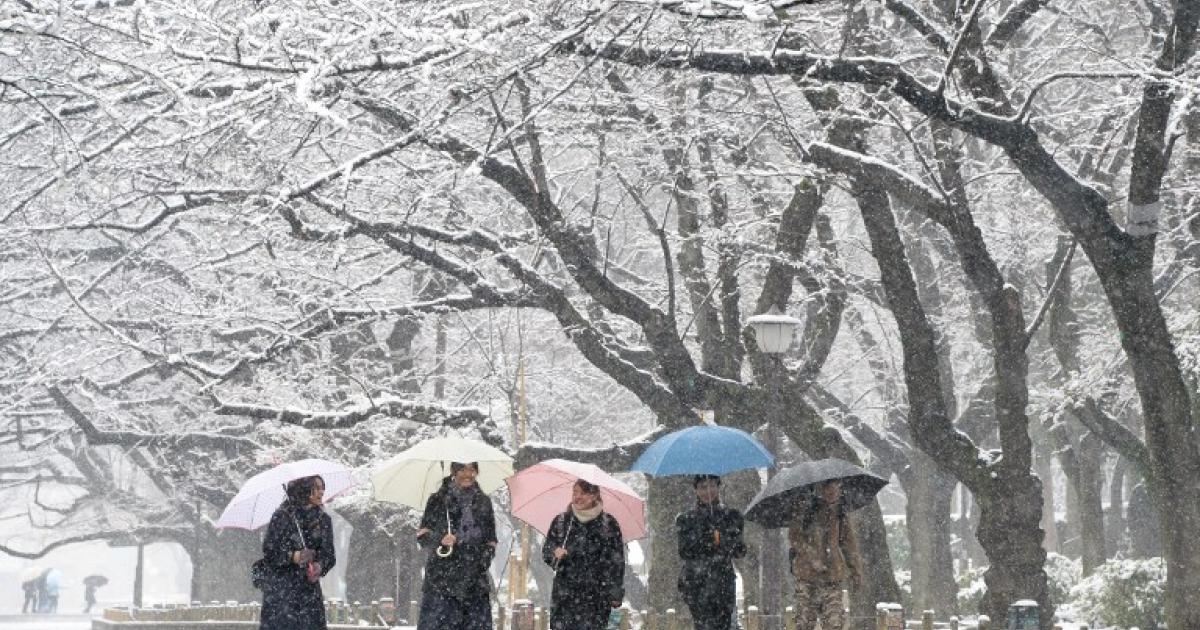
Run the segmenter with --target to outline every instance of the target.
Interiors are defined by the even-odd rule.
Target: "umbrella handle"
[[[568,520],[567,528],[561,545],[564,549],[570,533],[573,520]],[[556,557],[552,570],[557,571],[561,559]]]
[[[437,557],[446,558],[453,554],[453,546],[449,546],[439,545],[436,551]],[[447,535],[452,534],[452,529],[448,506],[447,504],[446,509]]]

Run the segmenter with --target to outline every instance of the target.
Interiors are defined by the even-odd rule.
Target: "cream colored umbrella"
[[[458,437],[440,437],[423,441],[396,455],[379,466],[371,476],[374,499],[406,505],[419,510],[424,509],[428,497],[440,488],[443,478],[449,475],[451,462],[478,462],[479,472],[476,481],[482,491],[489,494],[504,485],[504,479],[513,474],[513,459],[502,451],[485,443]]]

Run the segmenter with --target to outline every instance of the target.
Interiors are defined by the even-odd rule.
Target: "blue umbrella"
[[[695,426],[670,433],[655,441],[638,459],[630,469],[653,476],[674,475],[724,475],[737,470],[774,467],[774,458],[752,435],[737,429],[719,426]]]

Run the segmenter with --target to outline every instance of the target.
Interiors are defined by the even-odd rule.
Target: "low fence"
[[[186,605],[161,605],[148,608],[107,608],[101,618],[93,620],[92,630],[118,630],[128,628],[147,630],[243,630],[257,628],[261,607],[258,602],[244,603],[229,601]],[[409,602],[406,610],[399,610],[391,598],[366,603],[326,600],[327,619],[331,630],[383,630],[398,626],[415,626],[419,613],[418,601]],[[880,604],[876,609],[875,630],[1003,630],[1003,625],[993,625],[988,617],[982,616],[969,625],[952,616],[947,622],[935,622],[934,611],[924,611],[919,620],[905,619],[902,608],[894,604]],[[673,609],[660,612],[652,610],[633,610],[626,606],[618,609],[620,630],[691,630],[691,617]],[[494,630],[549,630],[549,611],[535,606],[529,601],[517,600],[511,607],[499,606],[495,609]],[[741,627],[747,630],[782,627],[786,630],[797,630],[792,607],[787,607],[782,615],[763,614],[756,606],[750,606],[740,613]],[[1087,625],[1079,625],[1079,630],[1088,630]],[[1053,630],[1062,630],[1056,624]]]

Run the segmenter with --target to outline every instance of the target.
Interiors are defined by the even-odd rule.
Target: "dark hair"
[[[295,507],[303,507],[307,505],[318,480],[324,486],[324,480],[319,476],[312,476],[295,479],[288,482],[285,489],[288,503]]]
[[[600,487],[583,479],[577,479],[574,486],[578,488],[585,493],[598,496],[600,495]]]
[[[698,487],[702,483],[706,481],[711,480],[716,482],[718,486],[721,484],[721,479],[718,475],[702,474],[700,475],[695,475],[693,479],[693,488]]]
[[[450,470],[452,476],[464,468],[472,468],[477,474],[479,471],[478,462],[469,462],[465,463],[461,462],[452,462],[450,466]]]

